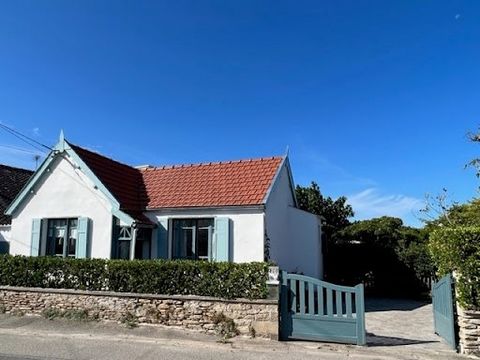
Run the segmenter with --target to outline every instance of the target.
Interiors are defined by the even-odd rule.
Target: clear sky
[[[414,213],[421,206],[426,193],[436,194],[446,187],[455,200],[464,201],[475,195],[478,183],[473,171],[464,169],[464,164],[480,153],[480,147],[468,142],[465,134],[480,126],[480,1],[261,1],[257,0],[227,1],[32,1],[2,2],[0,6],[0,121],[49,145],[54,144],[62,127],[68,140],[130,164],[168,164],[237,159],[284,154],[288,145],[296,183],[305,185],[314,179],[328,196],[348,195],[360,219],[386,214],[402,217],[408,224],[419,225]],[[18,148],[34,150],[5,132],[0,132],[0,162],[25,167],[34,167],[33,155]]]

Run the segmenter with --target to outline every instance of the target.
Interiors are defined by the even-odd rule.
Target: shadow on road
[[[377,298],[367,298],[365,301],[365,312],[388,311],[392,310],[401,311],[410,311],[419,308],[428,304],[428,302],[424,302],[415,300],[405,299],[399,299]]]
[[[431,343],[436,343],[440,341],[420,340],[411,339],[405,338],[385,336],[378,336],[372,333],[367,333],[367,346],[371,347],[384,346],[398,346],[411,345]]]

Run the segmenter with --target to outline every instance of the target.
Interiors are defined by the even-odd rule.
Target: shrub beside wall
[[[441,228],[434,230],[430,236],[429,247],[434,260],[438,268],[438,276],[443,276],[451,272],[456,272],[456,283],[457,299],[461,306],[467,309],[480,309],[480,227],[472,226],[471,227]]]
[[[268,293],[266,282],[268,278],[268,263],[236,263],[175,260],[136,260],[132,261],[93,259],[66,259],[50,257],[31,257],[0,255],[0,285],[47,288],[126,292],[174,295],[190,295],[207,296],[231,299],[237,298],[258,299],[266,298]]]

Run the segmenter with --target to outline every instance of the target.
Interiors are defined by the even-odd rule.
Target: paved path
[[[367,299],[366,306],[366,316],[367,340],[369,347],[391,348],[389,352],[397,352],[401,356],[408,358],[433,358],[444,359],[461,358],[438,336],[434,333],[432,309],[432,305],[420,302],[410,300],[384,299]]]
[[[234,359],[282,360],[297,359],[366,359],[392,360],[397,359],[465,359],[452,351],[433,334],[429,305],[406,303],[392,303],[377,300],[367,303],[371,311],[366,314],[369,346],[363,347],[311,342],[280,342],[258,339],[237,338],[227,344],[219,343],[215,337],[174,329],[155,326],[143,326],[133,329],[128,329],[116,323],[77,322],[58,319],[51,321],[36,317],[19,317],[0,315],[0,360],[87,359],[143,360],[158,359],[200,359],[225,360]],[[386,311],[385,308],[397,306],[398,310]]]

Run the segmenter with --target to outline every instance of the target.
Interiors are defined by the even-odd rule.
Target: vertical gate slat
[[[355,287],[355,300],[356,314],[357,336],[357,345],[365,345],[366,343],[365,315],[364,291],[363,284],[360,284]]]
[[[300,290],[299,288],[300,296],[300,314],[305,314],[305,282],[303,281],[299,281],[300,285]]]
[[[336,314],[338,317],[342,317],[343,316],[343,312],[342,295],[342,291],[337,290],[335,291],[336,305]]]
[[[309,282],[308,283],[308,313],[312,315],[316,314],[315,313],[314,304],[314,296],[315,296],[313,283]]]
[[[318,299],[317,297],[318,307],[318,315],[322,316],[325,315],[324,312],[324,296],[323,287],[319,285],[317,285],[317,293]]]
[[[290,279],[290,286],[291,304],[291,310],[294,314],[295,313],[297,312],[297,308],[296,304],[297,300],[296,291],[296,280],[294,279]]]
[[[332,289],[327,287],[326,289],[327,295],[327,315],[329,316],[333,316],[333,304]]]
[[[346,314],[347,318],[352,318],[352,293],[348,292],[345,293],[346,303]]]

